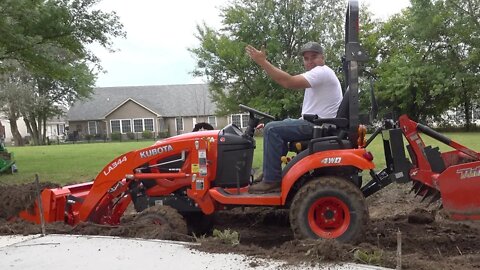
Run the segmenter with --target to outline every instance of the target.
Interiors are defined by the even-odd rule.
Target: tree
[[[375,71],[379,64],[377,56],[379,53],[380,48],[379,44],[380,36],[380,30],[383,25],[383,23],[377,19],[373,19],[373,15],[369,10],[367,6],[363,5],[360,9],[360,24],[359,37],[361,45],[369,57],[367,62],[363,63],[359,63],[364,67],[360,70],[365,71],[359,75],[359,104],[360,106],[359,111],[360,115],[368,116],[370,112],[371,114],[372,106],[370,89],[372,86],[375,90],[375,84],[376,76]],[[364,123],[362,116],[361,118],[362,123]],[[369,119],[370,121],[374,119]]]
[[[22,70],[29,74],[30,95],[29,100],[24,102],[27,106],[22,107],[22,111],[16,111],[13,115],[23,115],[28,128],[37,144],[45,144],[45,129],[46,119],[57,113],[59,108],[55,105],[69,104],[78,98],[88,97],[92,90],[96,72],[101,70],[98,59],[86,46],[92,43],[97,43],[110,50],[112,37],[125,36],[120,23],[115,13],[107,13],[94,9],[97,0],[6,0],[0,3],[0,32],[0,72],[9,73],[4,61],[16,61]],[[4,100],[3,106],[13,107],[9,102]]]
[[[258,47],[264,45],[268,53],[268,57],[271,62],[282,69],[292,74],[304,72],[301,60],[297,54],[301,45],[309,41],[319,41],[326,49],[327,64],[333,68],[341,66],[340,59],[343,53],[344,17],[346,6],[346,1],[282,0],[261,0],[255,1],[235,0],[221,10],[223,28],[216,30],[206,25],[197,25],[197,37],[200,42],[200,47],[190,49],[198,62],[193,74],[197,76],[206,76],[209,81],[210,93],[219,110],[220,115],[239,111],[238,104],[242,103],[281,117],[299,117],[303,94],[299,91],[286,91],[267,77],[262,70],[245,56],[245,47],[248,43]]]
[[[466,123],[466,129],[469,130],[471,126],[471,115],[475,105],[479,106],[480,94],[480,66],[480,0],[446,0],[444,3],[445,18],[449,18],[449,33],[451,49],[450,58],[452,62],[451,67],[455,84],[453,89],[454,99],[451,105],[454,107],[460,107],[464,114]]]
[[[379,52],[376,58],[379,59],[379,64],[375,71],[379,76],[378,86],[381,108],[389,108],[394,111],[395,115],[407,113],[413,118],[422,121],[429,119],[438,119],[440,115],[452,107],[463,106],[467,115],[472,105],[471,100],[478,100],[479,91],[477,86],[479,82],[478,61],[479,36],[478,29],[478,15],[479,0],[471,0],[466,2],[455,0],[411,0],[411,6],[402,13],[389,19],[379,30]],[[467,127],[470,120],[467,116]]]
[[[29,88],[33,86],[29,83],[30,79],[28,74],[20,67],[16,61],[4,61],[3,65],[5,69],[8,66],[8,71],[0,75],[0,110],[6,117],[9,120],[12,134],[16,145],[19,146],[23,146],[24,142],[20,133],[18,130],[17,121],[21,116],[20,112],[22,111],[26,104],[26,102],[30,96]]]

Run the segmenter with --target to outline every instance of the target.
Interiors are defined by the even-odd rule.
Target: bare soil
[[[367,199],[370,215],[370,224],[362,242],[356,245],[343,244],[329,240],[294,240],[288,218],[288,210],[252,207],[222,211],[215,214],[214,228],[221,231],[228,230],[239,232],[240,244],[234,245],[226,243],[210,235],[200,236],[187,235],[182,232],[170,232],[152,225],[135,222],[135,214],[125,215],[120,226],[109,226],[86,223],[81,223],[73,227],[61,223],[47,224],[47,233],[102,235],[151,238],[200,242],[201,245],[193,247],[203,251],[223,253],[227,252],[240,253],[248,256],[251,267],[258,265],[257,258],[266,258],[281,259],[293,264],[301,263],[314,264],[322,262],[358,262],[396,268],[397,235],[400,231],[402,244],[402,261],[403,269],[480,269],[480,222],[457,222],[446,219],[438,209],[438,205],[432,205],[428,207],[417,198],[409,194],[410,184],[401,185],[393,184]],[[30,195],[21,192],[22,187],[0,186],[0,235],[11,234],[29,234],[40,233],[40,226],[20,221],[6,221],[12,214],[32,205],[31,185],[24,187]]]
[[[17,185],[5,185],[0,183],[0,219],[9,219],[17,215],[21,211],[27,209],[32,209],[34,205],[35,200],[37,197],[37,186],[33,183]],[[58,187],[58,185],[53,183],[44,182],[40,183],[39,182],[38,193],[45,188],[51,188]]]

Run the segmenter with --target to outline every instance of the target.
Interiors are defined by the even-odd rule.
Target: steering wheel
[[[240,104],[239,107],[249,112],[250,114],[250,118],[247,129],[245,130],[244,135],[253,138],[255,129],[258,124],[260,120],[261,119],[256,118],[255,115],[259,115],[272,120],[275,120],[275,117],[272,116],[249,107],[242,104]]]
[[[239,107],[253,114],[262,116],[269,119],[274,120],[276,118],[268,114],[257,110],[250,107],[246,106],[242,104],[240,104]]]

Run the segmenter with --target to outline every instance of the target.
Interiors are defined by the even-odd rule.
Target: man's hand
[[[253,61],[260,65],[266,61],[266,54],[264,46],[261,47],[261,50],[257,50],[257,49],[250,45],[247,45],[245,49],[246,51],[246,52]]]
[[[266,58],[266,54],[264,46],[259,50],[254,47],[248,44],[245,49],[246,52],[252,60],[262,68],[275,82],[279,84],[285,88],[296,89],[302,89],[311,87],[309,83],[303,75],[299,75],[293,76],[282,70],[272,65]]]

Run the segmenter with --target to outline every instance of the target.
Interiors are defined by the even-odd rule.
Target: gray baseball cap
[[[315,42],[309,42],[305,44],[300,48],[299,55],[303,55],[306,52],[314,52],[318,53],[323,54],[323,49],[321,45],[319,43]]]

